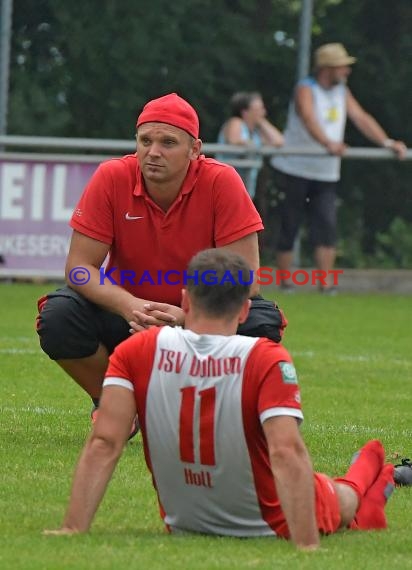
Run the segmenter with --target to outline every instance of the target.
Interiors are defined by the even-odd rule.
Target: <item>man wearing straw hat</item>
[[[362,108],[347,86],[347,81],[356,58],[349,55],[341,43],[330,43],[317,48],[314,59],[314,76],[304,79],[297,84],[289,108],[287,124],[284,134],[286,147],[302,147],[308,150],[326,149],[330,156],[290,155],[277,156],[271,161],[278,174],[278,186],[285,196],[281,206],[281,225],[277,251],[277,267],[281,270],[290,270],[293,259],[293,246],[307,206],[310,222],[310,240],[315,252],[315,262],[318,269],[328,272],[333,268],[336,255],[336,189],[340,176],[341,157],[345,152],[344,132],[347,116],[352,121],[359,131],[373,143],[392,150],[400,160],[405,157],[406,147],[403,142],[392,139],[372,116]],[[337,293],[329,282],[321,291],[326,294]],[[286,280],[282,282],[285,289],[292,289]]]

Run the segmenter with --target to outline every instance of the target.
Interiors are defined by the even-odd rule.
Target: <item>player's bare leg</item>
[[[292,251],[278,251],[276,255],[276,266],[279,271],[291,271],[292,266],[294,257],[294,253],[292,249]],[[282,279],[281,284],[281,288],[287,289],[289,288],[293,288],[293,283],[291,278],[287,279]]]
[[[108,352],[104,346],[100,344],[95,354],[88,357],[77,359],[61,359],[56,361],[59,366],[86,391],[93,400],[100,398],[104,377],[108,364]]]
[[[101,394],[103,381],[108,364],[108,353],[106,348],[100,343],[95,354],[89,357],[78,359],[62,359],[56,361],[65,371],[72,378],[86,391],[93,400],[94,406],[91,415],[91,419],[94,424],[97,417],[99,403],[99,399]],[[139,431],[139,424],[137,415],[131,427],[129,440]]]
[[[319,246],[315,248],[315,260],[317,268],[326,272],[325,280],[326,284],[322,289],[326,290],[333,287],[333,275],[329,273],[334,267],[336,256],[336,248],[327,246]]]
[[[354,518],[357,510],[359,506],[359,499],[357,494],[354,489],[347,485],[340,483],[335,482],[334,485],[338,497],[340,510],[341,519],[340,528],[346,528],[351,522]]]

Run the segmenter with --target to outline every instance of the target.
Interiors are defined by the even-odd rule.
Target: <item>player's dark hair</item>
[[[241,307],[250,294],[251,284],[253,280],[253,273],[244,258],[238,254],[220,249],[209,249],[200,252],[192,258],[187,270],[187,276],[196,276],[196,280],[188,278],[186,286],[195,307],[214,317],[225,317],[232,318]]]
[[[253,100],[262,98],[259,92],[237,92],[231,97],[230,104],[232,116],[241,117],[243,111],[248,110]]]

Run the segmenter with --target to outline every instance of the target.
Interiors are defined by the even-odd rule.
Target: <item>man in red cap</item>
[[[184,325],[184,314],[180,306],[181,290],[191,276],[184,275],[189,261],[198,251],[209,248],[223,248],[242,255],[254,272],[259,266],[257,232],[263,229],[262,222],[239,176],[233,168],[200,154],[199,123],[197,113],[187,101],[173,93],[148,102],[137,119],[137,153],[102,163],[91,178],[71,218],[73,233],[66,264],[66,286],[40,299],[37,327],[42,349],[66,371],[92,398],[94,405],[91,419],[95,419],[109,356],[117,345],[131,334],[153,326]],[[273,306],[268,320],[273,324],[264,335],[279,342],[284,322],[278,308]],[[101,266],[108,255],[108,261],[104,271]],[[258,291],[255,283],[251,292],[255,296]]]

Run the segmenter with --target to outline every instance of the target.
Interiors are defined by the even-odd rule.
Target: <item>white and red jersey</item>
[[[303,420],[299,390],[293,365],[286,349],[267,339],[236,336],[199,335],[191,331],[166,326],[135,334],[117,347],[111,358],[104,385],[119,385],[134,391],[147,464],[153,476],[164,520],[171,530],[235,536],[260,536],[276,534],[276,525],[283,519],[268,456],[266,442],[261,424],[271,416],[290,416]]]

